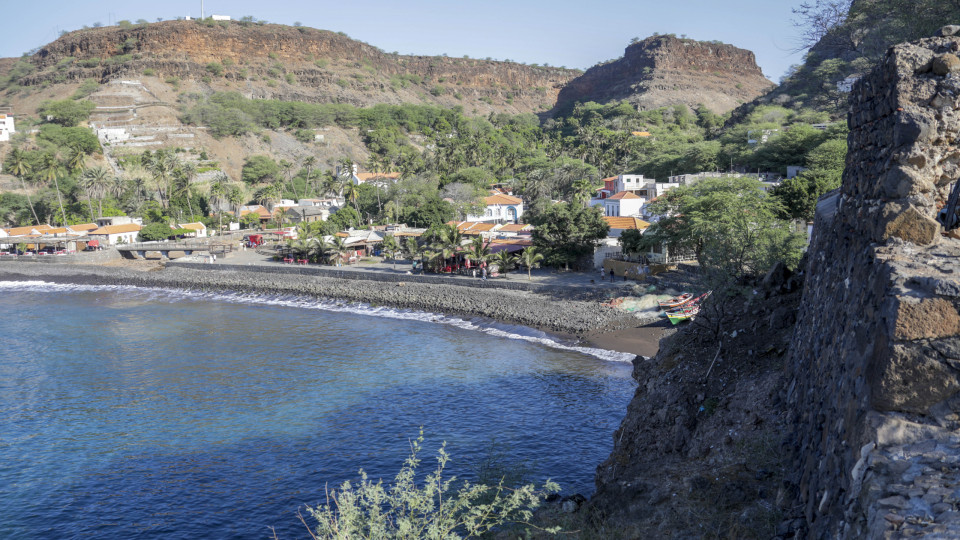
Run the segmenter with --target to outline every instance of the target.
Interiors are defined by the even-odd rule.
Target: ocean
[[[579,347],[533,330],[484,321],[292,296],[263,296],[112,286],[61,285],[39,282],[0,282],[0,313],[4,322],[0,364],[0,538],[271,538],[290,539],[307,537],[296,511],[324,502],[324,491],[356,478],[359,468],[388,482],[398,471],[422,425],[425,436],[423,468],[431,468],[436,450],[444,440],[451,458],[448,473],[474,481],[485,463],[499,462],[539,484],[550,477],[568,493],[592,494],[595,467],[610,454],[613,434],[635,389],[628,355]]]

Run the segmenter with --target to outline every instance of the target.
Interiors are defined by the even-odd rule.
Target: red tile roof
[[[105,226],[90,232],[89,235],[105,235],[139,231],[141,230],[141,226],[135,223],[130,223],[126,224],[114,225]]]
[[[618,217],[604,216],[603,219],[607,222],[611,229],[628,230],[628,229],[643,230],[649,228],[651,224],[638,218],[630,217]]]
[[[494,205],[514,205],[523,203],[522,199],[515,197],[498,193],[485,198],[485,202],[487,206]]]
[[[642,199],[634,193],[625,191],[622,191],[618,193],[609,197],[610,200],[635,199]]]

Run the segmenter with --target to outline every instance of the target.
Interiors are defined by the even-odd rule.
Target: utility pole
[[[201,0],[201,19],[202,21],[205,17],[204,12],[204,4],[203,0]]]

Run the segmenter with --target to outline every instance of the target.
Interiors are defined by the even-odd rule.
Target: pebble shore
[[[571,300],[529,292],[492,288],[474,288],[469,286],[348,280],[327,277],[277,274],[216,269],[204,270],[170,267],[154,271],[146,271],[107,266],[79,265],[46,265],[6,262],[0,266],[0,280],[40,280],[60,283],[102,285],[125,285],[211,291],[229,291],[260,294],[294,294],[453,315],[488,318],[503,322],[536,328],[541,330],[578,336],[599,329],[623,326],[629,316],[595,302]]]

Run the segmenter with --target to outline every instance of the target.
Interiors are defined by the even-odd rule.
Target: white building
[[[211,18],[215,21],[229,21],[231,20],[231,16],[225,15],[212,15]]]
[[[188,237],[201,238],[208,237],[207,228],[204,223],[198,222],[193,223],[186,223],[178,224],[178,228],[192,231],[193,232],[184,235]]]
[[[599,201],[602,205],[605,216],[616,217],[623,217],[640,215],[642,208],[647,200],[629,191],[622,191],[612,196]]]
[[[487,222],[505,223],[506,222],[517,222],[523,214],[524,208],[523,200],[517,197],[497,192],[484,199],[486,207],[485,211],[483,215],[470,215],[466,216],[466,221]]]
[[[624,230],[636,230],[645,231],[651,224],[638,218],[628,217],[604,217],[604,219],[610,227],[609,231],[606,238],[598,242],[597,246],[594,253],[594,263],[597,268],[602,267],[604,259],[620,256],[623,253],[618,240]]]
[[[136,242],[141,226],[135,223],[127,223],[118,225],[109,225],[102,227],[90,232],[88,235],[91,239],[90,245],[98,245],[93,243],[95,241],[101,246],[124,244]]]
[[[14,117],[10,108],[0,108],[0,142],[9,141],[11,134],[15,133],[15,128]]]

